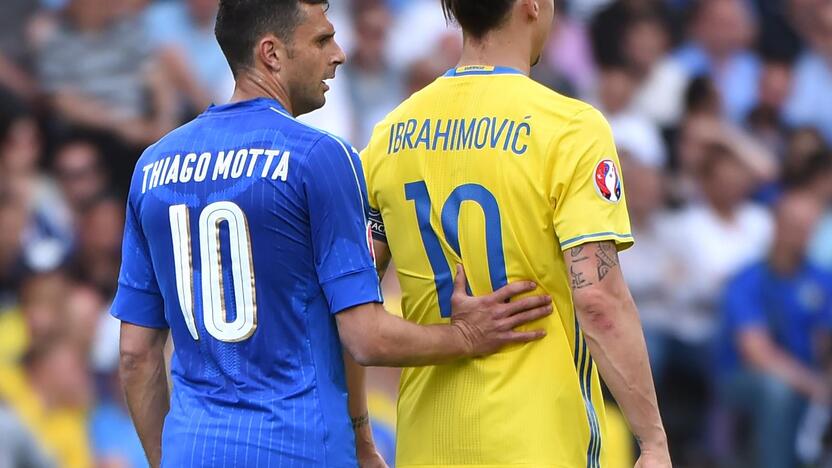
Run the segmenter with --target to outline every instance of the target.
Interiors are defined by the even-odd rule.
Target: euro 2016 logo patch
[[[604,160],[599,162],[595,169],[594,180],[596,191],[602,198],[611,203],[619,203],[622,193],[620,175],[618,169],[612,160]]]

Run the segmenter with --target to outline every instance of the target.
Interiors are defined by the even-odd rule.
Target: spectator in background
[[[799,189],[817,198],[823,205],[832,202],[832,154],[827,147],[821,147],[817,151],[802,157],[795,155],[786,168],[783,175],[782,183],[784,190]]]
[[[632,18],[624,32],[623,41],[623,54],[638,83],[633,105],[633,111],[648,118],[655,124],[663,128],[669,128],[677,125],[684,111],[684,98],[690,78],[682,67],[668,56],[672,44],[672,40],[666,21],[658,14],[643,14]]]
[[[625,147],[636,149],[635,157],[647,159],[656,167],[666,164],[666,153],[665,144],[659,128],[653,120],[634,110],[633,99],[637,89],[637,77],[633,68],[622,65],[610,65],[602,69],[598,85],[597,107],[603,111],[613,130],[616,141],[623,142]]]
[[[637,80],[631,70],[624,63],[613,65],[608,65],[601,68],[595,92],[596,96],[591,100],[605,115],[609,119],[617,116],[630,114],[631,110],[632,99],[636,92]]]
[[[598,66],[603,67],[620,63],[626,58],[626,44],[622,40],[626,35],[627,30],[631,28],[633,20],[638,17],[646,15],[660,15],[666,23],[670,17],[662,0],[620,0],[618,1],[611,1],[592,18],[590,28],[592,40],[592,48],[594,61]]]
[[[21,368],[0,364],[0,396],[7,404],[61,468],[89,468],[94,466],[90,452],[86,426],[86,409],[91,402],[92,390],[85,355],[69,340],[58,335],[31,348],[25,356]]]
[[[24,262],[28,268],[39,271],[56,268],[68,255],[72,236],[68,210],[54,182],[40,171],[39,165],[42,153],[43,138],[36,121],[22,102],[8,95],[0,94],[0,187],[4,187],[22,204],[26,211],[26,224],[22,241]]]
[[[695,4],[691,19],[689,41],[676,52],[675,59],[688,75],[693,77],[705,75],[712,79],[721,97],[725,114],[732,122],[742,122],[753,107],[757,99],[760,68],[759,60],[750,49],[755,36],[755,29],[748,6],[743,0],[702,0]]]
[[[387,51],[389,63],[398,70],[407,70],[417,61],[433,56],[443,56],[440,61],[455,64],[461,52],[462,37],[457,25],[448,23],[445,19],[439,2],[431,0],[409,0],[395,19],[390,34]]]
[[[99,395],[98,401],[90,415],[89,428],[92,447],[101,468],[146,468],[148,464],[146,456],[127,409],[119,383],[117,372],[113,372],[105,376],[103,390]]]
[[[832,2],[819,2],[812,11],[812,15],[804,21],[808,23],[806,32],[810,49],[801,56],[795,66],[792,91],[785,108],[785,119],[791,126],[812,126],[819,129],[828,143],[832,145]]]
[[[352,13],[353,27],[355,31],[353,50],[347,61],[340,71],[341,78],[347,82],[351,107],[362,111],[355,114],[351,142],[359,148],[366,145],[376,123],[380,121],[402,101],[403,93],[401,76],[388,62],[385,52],[385,48],[392,20],[390,12],[384,0],[357,0],[353,2]]]
[[[0,439],[0,467],[7,468],[55,468],[55,463],[47,455],[36,439],[20,421],[16,414],[0,402],[0,434],[4,434]]]
[[[798,188],[814,193],[819,198],[828,201],[832,201],[832,158],[829,154],[822,138],[816,130],[809,128],[803,128],[784,135],[785,147],[780,165],[781,176],[778,180],[770,182],[759,199],[772,206],[784,191]]]
[[[770,244],[772,226],[770,214],[765,207],[749,203],[748,198],[759,183],[749,165],[732,146],[714,142],[703,144],[702,153],[692,168],[696,190],[689,203],[668,221],[667,232],[673,248],[669,258],[661,261],[669,263],[668,288],[671,293],[669,312],[673,315],[662,332],[651,336],[652,358],[657,363],[654,372],[663,379],[657,382],[668,414],[666,420],[671,445],[682,458],[692,457],[701,462],[707,461],[707,416],[712,396],[713,373],[710,356],[719,318],[719,296],[726,281],[744,266],[764,253]],[[666,377],[671,372],[674,379]]]
[[[563,94],[573,96],[586,96],[593,90],[597,75],[596,65],[592,60],[591,50],[592,46],[586,24],[567,14],[563,8],[556,8],[553,28],[548,43],[543,52],[540,63],[532,68],[531,75],[533,79]]]
[[[86,355],[90,355],[95,341],[101,318],[106,312],[106,305],[100,292],[88,285],[81,283],[76,283],[69,286],[67,294],[62,303],[61,320],[66,324],[62,332],[77,345],[80,350]]]
[[[827,149],[816,153],[803,165],[803,171],[794,175],[791,179],[793,185],[802,184],[811,193],[817,197],[827,208],[811,240],[808,254],[810,261],[828,271],[832,271],[832,231],[832,211],[829,207],[832,200],[832,151]],[[787,179],[787,185],[791,180]]]
[[[103,197],[94,201],[85,209],[79,224],[79,234],[75,254],[71,261],[70,266],[73,276],[92,285],[108,298],[114,297],[120,268],[122,237],[124,222],[124,209],[123,204],[120,200],[109,197]]]
[[[759,91],[759,99],[755,107],[748,116],[748,128],[759,140],[780,154],[785,150],[786,140],[785,126],[782,117],[784,108],[792,88],[792,65],[790,61],[775,57],[765,58],[760,76]]]
[[[146,22],[150,41],[165,66],[172,81],[185,100],[189,116],[198,114],[212,103],[225,104],[231,96],[234,86],[234,80],[230,68],[214,36],[214,27],[219,0],[186,0],[173,2],[158,2],[151,5],[146,13]]]
[[[21,276],[26,272],[25,263],[23,259],[23,235],[27,221],[27,213],[24,205],[15,197],[0,185],[0,238],[0,321],[2,321],[9,309],[15,305],[15,299]],[[5,345],[0,339],[0,349]]]
[[[749,202],[748,198],[760,183],[747,161],[733,148],[723,143],[709,143],[704,146],[701,158],[694,167],[702,199],[691,203],[676,215],[673,224],[677,244],[685,248],[677,250],[678,271],[674,279],[675,303],[674,337],[684,344],[684,348],[698,350],[697,356],[702,357],[709,346],[718,321],[717,307],[719,295],[726,280],[751,261],[762,256],[770,245],[773,225],[770,213],[763,207]],[[707,374],[708,362],[701,361],[703,374]]]
[[[34,98],[38,90],[32,77],[31,70],[32,66],[30,44],[30,30],[34,23],[34,19],[39,9],[38,2],[30,0],[3,0],[3,13],[0,17],[0,86],[10,90],[20,97],[30,100]]]
[[[18,292],[19,300],[19,307],[6,311],[0,318],[0,365],[7,363],[16,363],[25,353],[27,349],[40,346],[56,337],[64,325],[62,314],[64,301],[68,291],[69,281],[64,272],[58,270],[29,276],[22,281]]]
[[[724,406],[752,418],[750,427],[754,448],[753,466],[764,468],[790,468],[795,466],[795,433],[804,402],[808,400],[823,403],[829,403],[830,387],[821,367],[821,356],[817,354],[818,333],[829,334],[832,328],[832,276],[818,269],[806,260],[807,244],[822,211],[821,205],[816,198],[806,194],[789,194],[780,201],[776,209],[776,233],[772,249],[766,258],[744,269],[725,287],[721,336],[718,347],[720,400]]]
[[[777,156],[761,142],[739,127],[734,126],[724,120],[718,111],[719,99],[711,93],[708,80],[693,80],[688,94],[689,110],[683,121],[677,140],[677,162],[679,170],[673,189],[674,198],[681,201],[695,200],[699,197],[700,187],[696,179],[696,175],[702,162],[706,157],[708,148],[719,146],[727,147],[746,166],[748,180],[752,182],[756,193],[775,181],[780,173]]]
[[[76,230],[85,209],[109,190],[109,175],[104,167],[99,149],[93,142],[85,138],[68,139],[61,143],[55,151],[53,166],[54,173],[59,183],[62,195],[71,210],[71,221],[73,228]]]
[[[54,29],[38,47],[37,62],[42,87],[48,95],[54,118],[72,126],[97,130],[107,135],[113,135],[129,148],[140,148],[153,142],[176,125],[176,102],[163,70],[151,56],[142,23],[137,18],[119,15],[118,3],[107,0],[70,0],[67,6],[59,15]],[[109,161],[127,175],[131,172],[137,155],[125,153],[113,156],[119,159]]]

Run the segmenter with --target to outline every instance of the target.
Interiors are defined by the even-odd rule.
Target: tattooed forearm
[[[597,260],[596,267],[597,265],[598,280],[601,281],[605,278],[610,271],[619,264],[618,256],[616,248],[612,243],[606,242],[599,244],[598,248],[595,254]]]
[[[571,286],[573,290],[581,289],[592,285],[593,283],[587,281],[584,277],[584,272],[578,271],[573,264],[570,268]]]
[[[352,418],[351,419],[353,429],[357,429],[367,425],[368,423],[369,425],[369,415],[370,414],[366,413],[361,416]]]

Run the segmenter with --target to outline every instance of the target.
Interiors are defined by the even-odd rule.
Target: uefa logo
[[[618,203],[621,198],[622,193],[620,175],[618,169],[612,160],[607,159],[598,163],[594,172],[594,183],[597,193],[605,200],[611,203]]]

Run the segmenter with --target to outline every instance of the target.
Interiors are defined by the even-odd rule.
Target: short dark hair
[[[441,0],[442,7],[447,20],[457,22],[465,33],[479,39],[483,37],[489,32],[498,27],[505,21],[516,0]]]
[[[295,29],[302,19],[299,4],[321,4],[328,5],[328,0],[220,0],[215,29],[216,38],[235,76],[239,70],[252,64],[254,46],[263,35],[272,33],[289,45]]]

